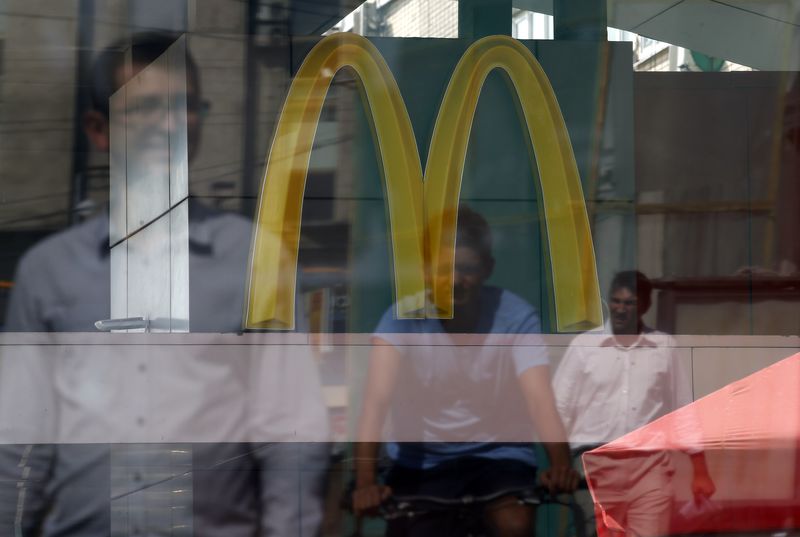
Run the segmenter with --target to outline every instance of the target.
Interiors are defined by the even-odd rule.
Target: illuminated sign
[[[311,150],[321,110],[334,75],[345,66],[353,69],[362,85],[383,171],[392,245],[397,318],[452,318],[454,251],[457,209],[469,136],[480,92],[489,73],[498,67],[507,74],[519,99],[539,171],[538,197],[546,228],[557,330],[562,331],[601,325],[602,311],[590,228],[575,159],[563,117],[548,78],[530,51],[519,42],[507,36],[489,36],[473,43],[462,56],[450,80],[435,123],[424,174],[408,113],[396,82],[380,52],[365,38],[351,33],[339,33],[323,38],[308,54],[292,82],[280,116],[264,174],[255,225],[244,324],[247,329],[291,329],[294,325],[296,278],[302,206]]]

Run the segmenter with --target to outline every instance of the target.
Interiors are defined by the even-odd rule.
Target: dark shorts
[[[386,484],[392,488],[394,495],[401,496],[419,495],[446,498],[459,498],[465,496],[483,496],[504,490],[533,488],[536,483],[536,468],[520,461],[474,457],[468,457],[446,462],[431,469],[424,470],[408,468],[396,465],[391,468],[386,478]],[[456,512],[443,511],[409,519],[394,520],[388,524],[387,537],[399,536],[418,537],[460,535]]]

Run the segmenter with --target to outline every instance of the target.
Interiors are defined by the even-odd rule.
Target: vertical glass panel
[[[188,157],[187,130],[197,129],[196,125],[201,119],[200,103],[196,90],[187,91],[186,46],[186,37],[181,37],[170,48],[167,53],[168,57],[169,81],[169,136],[170,164],[169,162],[170,207],[174,206],[188,196]]]
[[[170,299],[171,295],[170,278],[171,274],[170,263],[170,216],[165,215],[142,229],[127,240],[128,250],[128,300],[128,317],[144,317],[149,320],[150,330],[156,332],[170,332]]]
[[[170,164],[169,109],[169,56],[165,54],[143,69],[125,84],[126,102],[126,120],[127,212],[128,234],[133,233],[169,209]]]
[[[109,158],[111,162],[109,169],[109,241],[112,246],[122,240],[127,234],[127,165],[126,161],[127,153],[126,130],[126,92],[124,88],[113,94],[109,100],[109,144]]]
[[[110,455],[111,483],[111,535],[125,536],[151,533],[188,537],[193,535],[193,522],[192,451],[191,446],[178,444],[117,444],[112,447]]]
[[[170,227],[170,328],[170,332],[188,332],[190,328],[189,320],[190,278],[189,270],[190,262],[189,225],[189,213],[188,200],[185,200],[171,210],[168,216]]]
[[[111,248],[110,257],[111,288],[110,293],[110,318],[123,318],[128,317],[128,243],[125,241]]]

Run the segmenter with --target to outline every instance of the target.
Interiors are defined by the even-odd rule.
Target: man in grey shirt
[[[258,443],[246,441],[272,425],[286,430],[286,415],[296,428],[318,433],[312,438],[299,435],[296,439],[324,440],[328,425],[312,362],[295,354],[261,359],[258,346],[233,359],[211,346],[199,350],[155,348],[144,353],[114,349],[106,351],[77,346],[83,353],[75,356],[68,346],[39,345],[4,352],[0,360],[0,534],[57,536],[158,535],[234,536],[316,534],[321,520],[321,496],[328,451],[325,442],[289,443]],[[109,217],[105,213],[48,238],[32,248],[20,261],[7,315],[6,331],[31,332],[63,333],[95,331],[94,321],[110,317]],[[193,274],[190,307],[192,332],[236,332],[240,330],[251,227],[249,220],[189,202],[189,263]],[[151,33],[132,36],[131,62],[124,62],[127,41],[115,43],[100,54],[93,68],[92,109],[84,120],[86,134],[99,151],[109,151],[109,96],[162,54],[177,36]],[[150,390],[139,397],[158,409],[156,414],[170,431],[196,430],[199,422],[216,441],[205,443],[98,443],[98,438],[137,437],[134,428],[151,426],[141,417],[131,416],[131,424],[119,418],[127,409],[114,408],[114,396],[134,389],[139,380]],[[133,110],[154,112],[176,98],[186,98],[189,159],[198,151],[203,103],[198,69],[188,53],[185,96],[153,93],[127,96]],[[142,136],[166,136],[167,122],[159,121],[142,130]],[[131,370],[119,367],[98,377],[92,374],[109,364],[126,364]],[[287,438],[293,431],[272,430],[269,438]]]

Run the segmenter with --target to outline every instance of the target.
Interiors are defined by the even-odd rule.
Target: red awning
[[[584,454],[583,462],[595,505],[599,535],[609,535],[616,531],[646,536],[795,529],[800,527],[800,460],[797,453],[800,440],[800,354],[796,354],[763,370],[729,385],[610,443]],[[701,472],[704,463],[716,490],[709,499],[692,493],[695,464]]]

